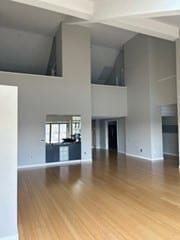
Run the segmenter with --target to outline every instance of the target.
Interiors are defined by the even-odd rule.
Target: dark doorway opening
[[[116,150],[117,152],[117,122],[115,121],[111,121],[113,122],[109,122],[108,125],[108,140],[109,150]]]

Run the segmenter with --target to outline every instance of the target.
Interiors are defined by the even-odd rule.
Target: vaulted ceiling
[[[75,24],[90,27],[92,44],[114,49],[119,50],[123,44],[133,37],[137,33],[141,33],[173,41],[179,38],[180,18],[180,1],[160,0],[135,0],[137,1],[128,0],[60,0],[1,0],[0,15],[0,42],[2,43],[0,61],[2,64],[3,59],[6,59],[6,66],[9,58],[8,53],[4,51],[4,46],[8,46],[10,50],[10,45],[14,44],[16,51],[10,51],[16,56],[16,64],[25,65],[26,61],[32,61],[31,69],[35,69],[39,66],[37,71],[42,72],[42,70],[47,63],[47,59],[51,46],[52,39],[60,23],[65,21],[69,24]],[[42,45],[32,40],[33,47],[33,51],[28,51],[28,42],[22,36],[22,32],[31,34],[31,38],[41,39]],[[7,43],[2,33],[6,29],[14,29],[14,35],[9,36]],[[20,31],[15,33],[15,30]]]

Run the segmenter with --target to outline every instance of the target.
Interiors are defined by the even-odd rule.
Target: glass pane
[[[80,123],[81,122],[73,122],[72,126],[73,130],[72,133],[73,131],[73,135],[76,134],[80,134],[80,128],[81,130]]]
[[[46,139],[46,143],[50,143],[50,124],[46,124],[45,131],[46,137],[45,135]]]
[[[81,121],[81,117],[79,116],[73,116],[72,119],[74,121]]]
[[[67,138],[67,124],[60,124],[60,142],[62,142],[64,138]]]
[[[59,142],[58,139],[59,141],[58,135],[59,137],[59,124],[52,124],[51,127],[51,143],[58,143]]]

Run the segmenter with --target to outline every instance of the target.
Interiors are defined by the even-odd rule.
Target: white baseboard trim
[[[160,161],[161,159],[161,161],[165,159],[163,157],[157,158],[149,158],[139,155],[137,155],[126,153],[125,152],[126,156],[137,158],[146,160],[151,161]]]
[[[4,237],[0,237],[0,240],[18,240],[19,239],[18,234],[16,235]]]
[[[164,152],[164,155],[173,156],[178,157],[180,155],[172,153]]]
[[[120,154],[126,155],[126,153],[122,151],[118,151],[119,155]]]
[[[38,164],[26,165],[18,166],[18,170],[26,169],[35,168],[47,168],[51,167],[62,166],[75,165],[79,164],[92,163],[92,159],[86,159],[82,160],[78,160],[68,161],[63,162],[47,163]]]

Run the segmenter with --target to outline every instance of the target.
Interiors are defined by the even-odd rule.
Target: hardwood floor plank
[[[164,161],[151,162],[146,160],[136,159],[122,155],[99,150],[94,153],[94,158],[93,165],[89,164],[48,168],[41,169],[23,170],[19,171],[19,230],[20,240],[86,240],[176,240],[180,240],[180,174],[177,164],[177,158],[167,156]]]

